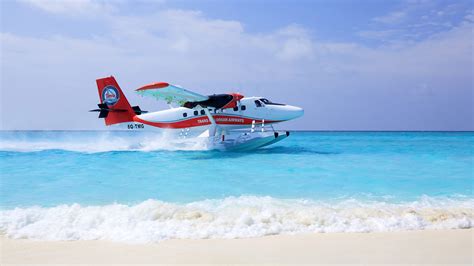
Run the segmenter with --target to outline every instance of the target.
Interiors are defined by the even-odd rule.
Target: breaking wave
[[[206,138],[182,138],[179,134],[177,135],[167,132],[137,132],[133,133],[129,132],[112,132],[108,131],[100,132],[76,132],[72,131],[66,132],[57,131],[59,132],[50,131],[48,132],[3,132],[0,141],[0,151],[25,152],[31,152],[51,150],[59,150],[90,153],[117,151],[146,151],[167,150],[171,151],[178,150],[187,150],[191,151],[208,150],[209,146]]]
[[[158,242],[167,239],[236,238],[258,237],[266,235],[331,232],[375,232],[407,230],[472,228],[474,224],[474,199],[466,198],[432,198],[425,196],[416,201],[403,203],[371,202],[352,199],[334,203],[305,200],[284,200],[267,197],[242,196],[215,200],[207,200],[184,204],[169,203],[156,200],[147,200],[135,205],[114,204],[102,206],[61,205],[49,208],[38,207],[18,208],[0,211],[0,230],[9,237],[43,240],[91,240],[100,239],[124,242],[139,243]]]

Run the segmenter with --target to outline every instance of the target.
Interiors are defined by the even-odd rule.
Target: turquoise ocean
[[[0,231],[10,237],[44,240],[80,240],[101,239],[133,243],[154,242],[176,238],[238,238],[280,234],[340,232],[372,232],[471,228],[474,224],[474,132],[292,132],[289,138],[271,146],[254,151],[232,152],[206,150],[204,144],[189,140],[177,140],[151,132],[145,133],[117,131],[4,131],[0,133]]]

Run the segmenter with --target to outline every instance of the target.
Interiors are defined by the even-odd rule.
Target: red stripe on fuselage
[[[172,129],[186,128],[202,126],[210,125],[211,124],[207,116],[194,117],[173,122],[154,122],[141,119],[139,117],[135,116],[133,121],[160,128],[174,128]],[[253,120],[258,124],[262,123],[262,119],[253,119],[242,117],[235,116],[217,115],[213,116],[213,117],[218,125],[251,125]],[[280,122],[282,121],[265,120],[266,124]]]

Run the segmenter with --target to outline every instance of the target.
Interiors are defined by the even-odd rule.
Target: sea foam
[[[61,205],[48,208],[38,207],[18,208],[0,211],[0,230],[9,237],[42,240],[93,240],[98,239],[134,243],[144,243],[157,242],[168,239],[237,238],[255,237],[280,234],[339,232],[377,232],[407,230],[472,228],[474,221],[474,200],[469,198],[452,199],[423,197],[416,201],[401,203],[390,203],[378,201],[361,201],[353,199],[336,202],[322,202],[307,200],[285,200],[268,197],[242,196],[215,200],[207,200],[183,204],[170,203],[151,199],[135,205],[114,204],[102,206]]]
[[[174,151],[179,150],[190,151],[209,150],[207,138],[187,138],[182,135],[168,131],[156,132],[152,131],[148,132],[138,132],[102,131],[88,132],[74,131],[68,132],[56,131],[33,132],[13,132],[4,132],[0,141],[0,151],[25,152],[29,152],[53,150],[59,150],[88,153],[92,153],[118,151],[154,151],[159,150]]]

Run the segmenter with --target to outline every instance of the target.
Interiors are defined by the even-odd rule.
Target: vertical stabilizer
[[[133,117],[135,116],[135,112],[129,103],[127,99],[123,93],[120,87],[113,76],[99,79],[96,80],[98,88],[98,91],[101,103],[99,106],[102,109],[100,117],[105,118],[105,125],[111,125],[119,123],[128,122],[133,121]]]

